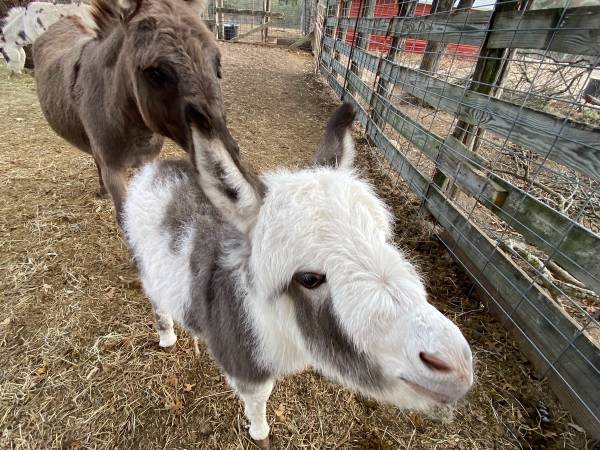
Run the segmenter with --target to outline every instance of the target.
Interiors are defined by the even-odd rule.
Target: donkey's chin
[[[377,396],[377,400],[387,403],[391,403],[396,407],[403,410],[410,410],[423,413],[429,416],[437,415],[437,411],[454,409],[455,405],[462,396],[455,396],[449,395],[440,391],[435,388],[419,384],[404,378],[400,378],[395,380],[393,392],[384,392]]]
[[[424,385],[410,380],[406,378],[401,378],[401,381],[417,394],[425,399],[438,405],[448,405],[452,403],[456,400],[451,396],[434,389],[432,389]]]

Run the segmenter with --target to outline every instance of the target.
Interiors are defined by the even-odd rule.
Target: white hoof
[[[269,434],[270,430],[268,424],[264,423],[265,424],[256,426],[251,425],[249,429],[249,433],[251,437],[254,441],[263,441],[268,439]]]
[[[169,332],[171,333],[165,333],[161,335],[160,336],[159,346],[163,348],[171,347],[174,346],[177,340],[177,337],[174,332]]]

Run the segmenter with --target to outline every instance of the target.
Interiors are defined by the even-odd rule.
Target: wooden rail
[[[334,33],[323,36],[318,68],[338,96],[356,105],[357,117],[370,141],[376,145],[444,230],[440,237],[478,285],[483,295],[502,320],[518,337],[524,351],[540,373],[547,377],[559,398],[594,438],[600,439],[600,349],[589,338],[586,328],[578,324],[551,299],[539,283],[518,267],[504,250],[501,236],[492,239],[464,215],[448,193],[421,173],[414,163],[399,151],[382,129],[387,129],[420,150],[435,166],[440,179],[447,178],[521,235],[526,242],[540,249],[593,291],[600,293],[600,237],[496,174],[490,164],[454,135],[443,138],[411,117],[395,102],[394,91],[381,86],[400,87],[403,95],[452,115],[461,124],[492,133],[535,152],[541,157],[585,175],[593,183],[600,183],[600,128],[492,97],[491,90],[472,89],[479,78],[463,86],[396,62],[393,53],[401,50],[403,38],[424,39],[433,42],[467,44],[482,47],[480,61],[502,61],[509,49],[522,48],[582,55],[590,61],[600,58],[600,6],[517,11],[515,5],[509,8],[497,4],[494,11],[460,10],[412,18],[408,12],[392,18],[340,17],[343,8],[324,20],[324,30],[333,27]],[[369,42],[371,34],[393,39],[398,48],[388,53],[389,58],[374,55],[364,48],[346,43],[347,31],[363,37],[362,42]],[[495,77],[487,77],[485,86],[495,87]],[[500,69],[492,66],[492,75],[497,75]]]
[[[600,181],[600,128],[556,116],[467,90],[463,87],[441,80],[430,75],[383,59],[381,62],[380,75],[383,79],[397,84],[405,91],[423,100],[432,106],[455,114],[466,121],[504,136],[513,142],[530,148],[542,156],[572,168]],[[379,67],[379,59],[375,56],[355,47],[354,59],[373,72]],[[346,43],[335,41],[335,49],[341,53],[349,56],[351,47]],[[333,45],[333,40],[329,37],[325,37],[325,43],[329,46]]]
[[[281,13],[272,12],[261,10],[241,9],[221,7],[216,7],[215,10],[218,13],[230,14],[241,15],[245,15],[283,19],[285,14]]]
[[[386,99],[377,94],[353,73],[348,73],[348,83],[365,102],[372,104],[377,116],[390,124],[392,128],[411,143],[416,146],[465,192],[469,194],[522,234],[528,242],[547,252],[555,260],[594,291],[600,292],[600,265],[598,261],[600,253],[600,237],[503,179],[490,172],[487,162],[477,155],[471,152],[460,142],[450,136],[445,139],[428,130],[403,113]],[[331,63],[332,71],[346,78],[346,68],[336,60]],[[328,55],[324,54],[324,60],[328,62]]]
[[[385,35],[392,21],[392,36],[408,37],[446,43],[468,44],[481,47],[488,31],[490,35],[486,48],[515,48],[538,49],[574,54],[596,56],[600,54],[600,27],[597,22],[600,15],[600,6],[577,8],[556,8],[516,12],[506,11],[498,14],[494,24],[490,25],[491,11],[483,11],[471,10],[467,11],[445,12],[426,16],[406,18],[359,18],[356,31],[376,35]],[[346,17],[339,19],[339,26],[352,29],[357,18]],[[325,23],[331,27],[337,21],[337,17],[329,17]]]
[[[424,39],[440,42],[451,42],[474,45],[481,45],[488,27],[490,13],[486,11],[481,14],[475,14],[470,19],[470,14],[466,12],[461,12],[454,14],[442,13],[438,15],[425,16],[410,18],[362,18],[358,20],[357,31],[374,35],[386,35],[392,21],[390,35],[400,37],[408,37]],[[340,26],[349,29],[354,26],[355,18],[340,18]],[[472,22],[466,23],[469,19]]]
[[[345,92],[334,76],[321,65],[321,71],[334,91],[346,101],[353,103],[358,112],[357,118],[366,130],[369,137],[416,194],[423,199],[427,209],[446,230],[442,238],[454,255],[481,287],[482,294],[503,320],[504,324],[521,337],[520,342],[529,359],[535,363],[536,368],[548,378],[562,402],[568,407],[593,436],[600,436],[600,390],[596,389],[600,373],[600,349],[594,345],[571,319],[555,306],[522,270],[516,267],[505,253],[480,230],[458,211],[457,207],[402,154],[396,148],[357,101]]]

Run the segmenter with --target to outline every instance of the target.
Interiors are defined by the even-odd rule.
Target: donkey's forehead
[[[188,46],[208,45],[208,47],[216,47],[216,42],[210,31],[204,24],[198,12],[185,1],[172,1],[150,2],[142,4],[142,11],[134,17],[129,28],[135,33],[140,33],[152,36],[156,43],[164,43]]]
[[[144,45],[137,45],[142,50],[135,53],[140,64],[152,64],[162,60],[186,65],[190,61],[201,62],[200,67],[208,66],[212,67],[219,62],[220,54],[220,49],[214,40],[210,38],[203,39],[201,33],[196,31],[179,33],[175,30],[169,28],[159,29],[152,32],[152,36],[149,40],[146,36]]]
[[[387,239],[391,233],[391,216],[386,206],[375,194],[369,184],[357,177],[353,171],[327,168],[319,168],[294,172],[282,171],[265,174],[264,179],[267,189],[267,194],[264,205],[273,212],[280,211],[297,223],[310,223],[314,226],[320,223],[325,229],[337,234],[342,229],[354,229],[358,232],[378,234]]]

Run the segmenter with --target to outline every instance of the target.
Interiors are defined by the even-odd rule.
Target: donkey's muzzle
[[[233,155],[239,155],[239,147],[226,125],[224,118],[220,116],[213,116],[205,113],[192,105],[188,105],[186,109],[186,120],[205,136],[208,140],[216,139],[220,140],[228,152]]]

